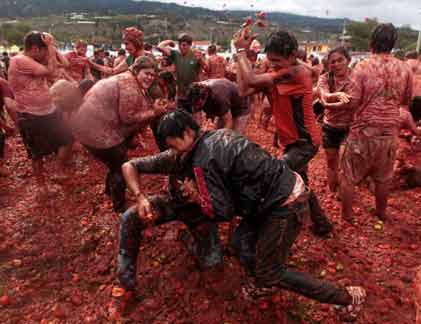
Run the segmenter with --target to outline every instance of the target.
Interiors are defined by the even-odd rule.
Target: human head
[[[121,48],[120,48],[118,52],[118,55],[121,56],[125,56],[126,54],[126,53],[125,49]]]
[[[39,62],[42,62],[46,60],[48,56],[48,48],[46,44],[44,43],[43,38],[43,33],[42,33],[38,31],[32,31],[25,35],[24,40],[24,46],[25,54],[31,57],[35,60]]]
[[[128,27],[123,30],[122,36],[126,51],[131,55],[135,55],[137,51],[143,50],[144,46],[144,35],[142,31],[135,27]]]
[[[53,103],[54,103],[55,107],[65,112],[69,112],[78,108],[82,102],[83,95],[82,94],[77,83],[66,80],[57,80],[49,90],[50,95]]]
[[[298,43],[295,37],[290,33],[285,31],[279,30],[279,31],[271,33],[267,41],[265,49],[266,54],[269,61],[274,69],[278,69],[288,67],[295,63],[298,47]]]
[[[217,50],[216,46],[215,44],[211,44],[208,48],[207,50],[208,54],[208,55],[212,55],[216,54]]]
[[[4,52],[2,53],[3,57],[8,57],[8,52]]]
[[[184,153],[191,150],[200,130],[200,127],[190,114],[184,111],[176,110],[165,115],[161,118],[157,130],[158,138],[170,148],[179,153]]]
[[[369,45],[372,52],[375,53],[390,53],[392,50],[397,40],[398,36],[396,28],[392,24],[380,24],[376,26],[372,32]]]
[[[328,70],[332,72],[335,75],[342,76],[346,74],[348,70],[348,67],[351,61],[351,58],[349,53],[345,47],[340,46],[333,49],[329,51],[327,55],[328,65]]]
[[[405,55],[405,59],[410,60],[408,59],[412,59],[414,60],[418,59],[419,54],[417,54],[419,53],[415,50],[411,51],[408,51]]]
[[[189,35],[187,33],[183,33],[179,35],[178,40],[180,53],[183,55],[187,54],[190,50],[193,42],[193,38]]]
[[[193,112],[196,112],[201,110],[204,106],[206,102],[210,92],[209,88],[205,83],[197,82],[190,85],[187,91],[187,100],[191,106]]]
[[[256,62],[258,57],[258,53],[256,51],[249,49],[246,51],[246,55],[249,61],[254,65]]]
[[[81,40],[77,40],[75,43],[75,49],[78,55],[81,56],[85,56],[87,51],[87,43],[85,41]]]
[[[155,62],[152,57],[146,56],[141,56],[136,59],[129,69],[136,78],[143,89],[148,89],[156,78],[157,67]]]

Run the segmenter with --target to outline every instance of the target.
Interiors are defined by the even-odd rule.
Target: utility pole
[[[421,40],[421,26],[417,26],[419,27],[418,33],[418,37],[416,50],[418,54],[420,54]],[[421,10],[419,10],[418,15],[421,16]]]

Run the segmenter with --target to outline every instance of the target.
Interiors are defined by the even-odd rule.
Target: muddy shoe
[[[136,286],[136,272],[137,260],[128,256],[125,254],[120,252],[117,259],[118,265],[117,276],[120,283],[123,288],[128,291],[134,290]]]
[[[352,304],[345,306],[335,306],[335,309],[338,315],[338,318],[343,322],[355,322],[360,314],[362,312],[366,297],[366,292],[364,288],[357,286],[350,286],[345,288],[352,298]]]

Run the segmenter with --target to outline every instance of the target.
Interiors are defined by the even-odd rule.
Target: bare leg
[[[386,218],[386,212],[387,202],[390,190],[389,183],[376,183],[375,186],[376,209],[376,214],[381,220],[385,220]]]
[[[325,152],[326,152],[327,166],[327,177],[329,188],[331,192],[335,192],[337,191],[338,183],[338,168],[339,150],[335,149],[326,149]]]
[[[353,221],[353,211],[352,207],[354,194],[354,186],[350,184],[344,179],[342,178],[340,182],[341,188],[340,186],[341,191],[342,205],[342,216],[346,221],[351,222]]]

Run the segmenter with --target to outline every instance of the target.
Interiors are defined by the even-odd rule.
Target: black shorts
[[[323,148],[326,149],[339,149],[341,144],[346,138],[348,134],[349,130],[349,129],[337,128],[324,124],[322,125],[323,139],[322,137],[323,144]]]
[[[27,113],[18,113],[18,125],[22,138],[30,159],[35,160],[40,159],[45,156],[57,152],[60,147],[71,144],[73,140],[71,132],[65,124],[62,115],[60,111],[56,111],[50,114],[40,116]]]

